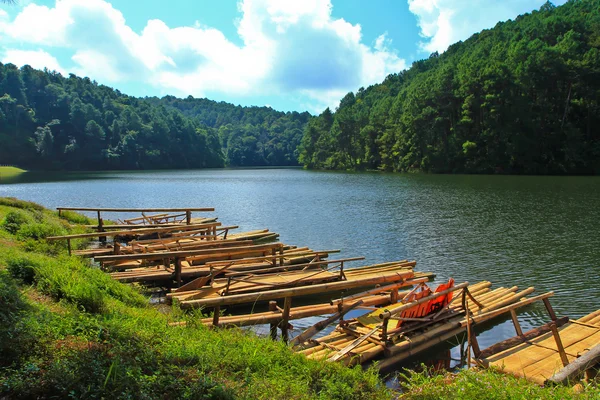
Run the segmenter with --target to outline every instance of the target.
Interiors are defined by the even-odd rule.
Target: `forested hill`
[[[30,169],[66,169],[70,170],[187,168],[235,166],[297,165],[297,149],[309,114],[283,113],[267,108],[242,108],[229,104],[191,98],[180,100],[173,97],[141,99],[125,95],[116,90],[70,74],[68,78],[54,72],[36,70],[28,66],[18,68],[11,64],[0,64],[0,164],[11,164]]]
[[[409,70],[388,76],[383,83],[346,95],[335,114],[328,109],[308,123],[302,139],[300,161],[308,168],[347,169],[379,169],[395,171],[419,170],[437,172],[543,174],[600,174],[600,0],[572,0],[559,8],[547,3],[538,10],[474,35],[468,40],[454,44],[443,55],[432,54],[429,59],[415,62]]]
[[[155,97],[145,99],[152,104],[169,106],[181,111],[184,115],[193,119],[203,126],[216,129],[223,146],[223,151],[228,165],[243,166],[265,165],[278,166],[285,166],[298,165],[298,148],[303,134],[303,130],[311,115],[307,112],[300,113],[291,111],[287,113],[276,111],[269,107],[249,107],[235,106],[229,103],[212,101],[208,99],[188,97],[183,99],[172,96],[166,96],[160,99]]]

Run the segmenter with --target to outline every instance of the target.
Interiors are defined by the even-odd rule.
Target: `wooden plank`
[[[221,249],[208,249],[198,250],[176,251],[171,251],[158,253],[127,254],[123,255],[108,255],[95,257],[95,261],[112,261],[135,260],[158,260],[167,257],[182,257],[206,255],[228,253],[248,251],[247,252],[266,250],[270,250],[272,248],[283,246],[283,243],[274,243],[272,244],[257,245],[238,247],[233,247]]]
[[[182,231],[203,228],[208,228],[220,224],[218,221],[213,223],[192,225],[180,225],[168,227],[156,227],[137,229],[128,229],[116,231],[106,232],[87,233],[81,234],[67,235],[47,237],[46,239],[51,241],[56,240],[79,238],[91,238],[100,236],[107,237],[119,236],[140,235],[158,233],[163,233],[171,231]]]
[[[101,208],[79,207],[57,207],[58,211],[70,210],[71,211],[79,211],[102,212],[168,212],[184,212],[188,211],[199,212],[212,212],[216,209],[207,207],[199,208],[195,207],[189,208]]]

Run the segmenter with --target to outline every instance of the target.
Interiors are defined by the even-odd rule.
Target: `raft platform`
[[[577,320],[569,321],[569,317],[557,318],[546,300],[546,305],[551,318],[551,322],[527,332],[523,333],[517,320],[513,318],[517,335],[513,337],[490,347],[475,355],[477,364],[487,368],[494,368],[502,372],[526,379],[541,385],[566,384],[578,379],[584,373],[591,376],[593,367],[600,362],[600,310],[594,312]]]
[[[491,283],[485,281],[472,285],[466,282],[458,285],[439,286],[438,291],[422,297],[413,297],[407,302],[400,301],[390,306],[380,308],[364,316],[340,322],[333,332],[315,340],[308,338],[304,334],[300,334],[301,340],[295,340],[295,351],[311,359],[324,359],[334,362],[341,362],[347,365],[364,364],[378,358],[384,358],[376,367],[383,371],[404,360],[458,335],[466,333],[471,339],[474,326],[511,312],[517,309],[552,296],[553,292],[527,298],[534,291],[532,287],[519,291],[517,287],[491,289]],[[425,315],[421,312],[444,296],[448,296],[452,293],[458,294],[439,308],[433,306],[433,311]]]

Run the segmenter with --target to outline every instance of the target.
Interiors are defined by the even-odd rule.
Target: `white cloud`
[[[432,52],[436,51],[443,52],[452,44],[460,40],[465,40],[473,34],[484,29],[492,28],[497,22],[512,19],[521,14],[537,9],[547,1],[544,0],[418,0],[408,0],[409,9],[417,17],[422,36],[427,40],[421,44],[424,51]],[[553,1],[556,5],[564,3],[566,0]]]
[[[2,61],[4,63],[12,63],[20,67],[27,64],[36,69],[42,69],[46,68],[52,71],[56,71],[64,74],[64,69],[59,64],[56,58],[42,50],[37,50],[33,51],[29,50],[7,49]]]
[[[241,0],[238,5],[241,16],[237,23],[239,37],[244,45],[236,45],[218,30],[197,23],[189,27],[170,27],[160,20],[149,20],[141,33],[133,31],[120,11],[104,0],[60,0],[52,8],[29,3],[12,21],[0,22],[0,31],[11,44],[22,43],[44,46],[47,51],[56,48],[71,50],[72,71],[106,83],[136,80],[158,86],[161,91],[187,95],[204,96],[207,92],[228,93],[239,95],[275,94],[311,96],[319,106],[334,105],[331,97],[381,81],[388,74],[405,68],[405,62],[390,50],[390,42],[384,34],[371,47],[363,43],[360,24],[354,25],[342,19],[332,17],[330,0]]]

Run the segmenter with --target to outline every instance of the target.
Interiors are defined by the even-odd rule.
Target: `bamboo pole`
[[[363,304],[363,300],[359,300],[355,302],[344,307],[338,312],[324,320],[318,322],[303,332],[299,335],[292,339],[291,344],[301,343],[309,339],[329,325],[334,322],[341,318],[350,311],[359,306]]]
[[[582,373],[600,362],[600,344],[592,348],[581,356],[556,373],[544,383],[546,384],[566,384]]]
[[[118,231],[104,232],[88,233],[69,235],[47,237],[46,240],[51,240],[49,241],[58,240],[80,238],[91,238],[101,236],[109,237],[116,236],[139,235],[157,233],[163,233],[177,230],[181,231],[193,229],[198,229],[203,226],[207,228],[216,224],[219,225],[221,223],[215,222],[216,223],[191,225],[180,225],[171,227],[167,227],[132,229],[127,229]]]

